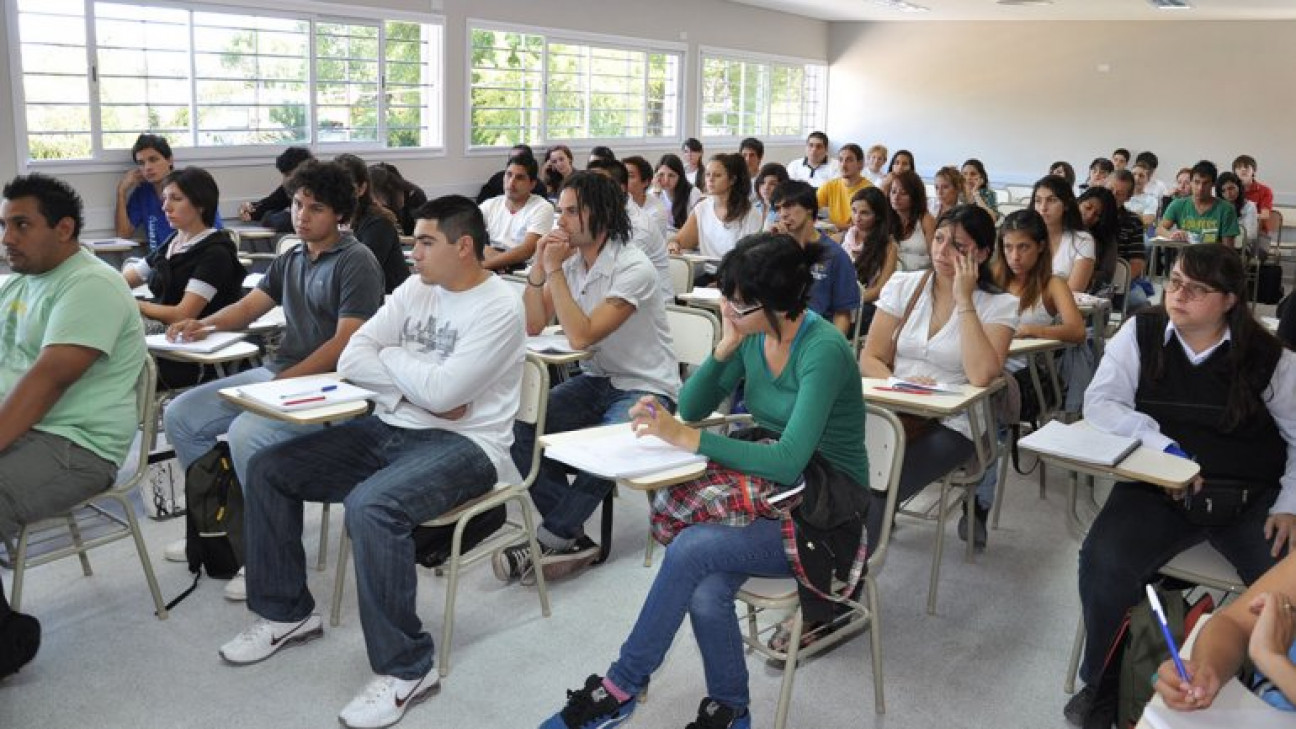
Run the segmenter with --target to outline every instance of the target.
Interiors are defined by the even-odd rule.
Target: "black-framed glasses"
[[[1182,278],[1172,275],[1165,285],[1165,290],[1170,293],[1177,293],[1183,290],[1184,298],[1190,301],[1197,301],[1212,293],[1222,293],[1219,289],[1213,288],[1200,283],[1187,281]]]
[[[764,309],[764,304],[754,304],[749,306],[743,307],[738,306],[736,303],[731,301],[729,305],[736,318],[741,318],[758,311]]]

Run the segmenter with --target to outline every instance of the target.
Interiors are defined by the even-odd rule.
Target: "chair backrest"
[[[1028,203],[1033,190],[1033,186],[1013,185],[1007,185],[1005,188],[1009,194],[1012,202],[1019,202],[1024,204]]]
[[[519,410],[516,419],[521,422],[534,426],[536,432],[530,460],[530,466],[524,476],[523,486],[529,488],[538,475],[541,458],[541,449],[539,435],[543,433],[546,421],[549,390],[549,378],[547,365],[529,353],[524,360]]]
[[[671,255],[668,259],[668,268],[673,288],[676,295],[692,292],[694,275],[691,262],[681,257]]]
[[[1280,246],[1282,239],[1284,220],[1283,213],[1277,209],[1270,210],[1270,219],[1269,223],[1270,237],[1274,247]]]
[[[1120,313],[1121,321],[1124,321],[1128,306],[1128,296],[1131,279],[1130,263],[1125,258],[1117,258],[1116,264],[1111,283],[1113,296],[1120,296],[1122,303]]]
[[[301,237],[294,235],[285,235],[278,240],[276,247],[276,255],[281,255],[287,251],[293,246],[302,243]]]
[[[855,314],[851,342],[853,349],[857,355],[861,348],[861,335],[867,333],[861,331],[862,327],[864,306],[868,305],[864,302],[864,294],[867,288],[863,283],[857,281],[860,300],[860,304]]]
[[[884,513],[890,514],[894,512],[905,449],[904,429],[897,416],[887,409],[867,404],[864,443],[868,456],[870,487],[875,493],[886,493],[886,509]],[[882,519],[882,531],[873,554],[869,555],[869,572],[875,574],[884,562],[893,519]]]
[[[717,317],[709,312],[693,307],[667,305],[666,313],[676,359],[681,365],[700,366],[712,352],[721,335],[721,325]]]
[[[996,202],[1001,204],[1002,203],[1011,201],[1013,197],[1010,191],[1006,188],[992,188],[992,190],[995,194]]]
[[[157,366],[152,355],[146,355],[135,386],[136,408],[136,424],[139,430],[139,441],[133,458],[128,458],[122,471],[127,477],[116,485],[117,490],[128,491],[136,486],[146,475],[148,468],[148,458],[156,439],[158,412],[161,401],[155,392],[157,380]]]
[[[230,228],[225,228],[226,232],[234,244],[236,251],[242,251],[242,237],[238,230]]]

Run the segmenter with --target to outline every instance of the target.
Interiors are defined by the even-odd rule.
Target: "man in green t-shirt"
[[[111,485],[137,431],[135,387],[146,357],[141,319],[123,278],[80,245],[78,238],[83,223],[82,200],[66,182],[37,174],[16,178],[4,186],[0,209],[0,228],[5,256],[13,274],[0,287],[0,450],[0,537],[13,538],[24,524],[55,516]],[[35,619],[11,610],[0,586],[0,679],[29,662],[39,646],[40,627]]]
[[[1223,243],[1232,247],[1240,232],[1236,210],[1233,205],[1214,196],[1214,188],[1218,170],[1212,162],[1202,160],[1191,169],[1191,196],[1175,199],[1166,208],[1157,229],[1157,236],[1175,240],[1199,243]]]

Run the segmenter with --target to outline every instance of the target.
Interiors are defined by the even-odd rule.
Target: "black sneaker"
[[[750,729],[751,725],[750,713],[746,709],[736,710],[708,697],[703,699],[699,707],[696,720],[687,725],[685,729]]]
[[[29,615],[16,612],[11,612],[0,620],[0,680],[16,672],[33,659],[38,652],[41,640],[41,626],[37,619]]]
[[[610,729],[619,726],[628,720],[636,706],[636,697],[621,703],[608,693],[602,682],[602,678],[597,675],[589,675],[582,690],[567,690],[567,704],[560,712],[550,717],[540,725],[539,729]]]
[[[495,576],[500,580],[507,583],[516,580],[521,580],[531,575],[532,569],[531,551],[528,543],[524,542],[519,544],[503,547],[495,551],[492,556],[492,566]]]
[[[1064,716],[1069,723],[1082,729],[1110,729],[1117,719],[1117,696],[1115,692],[1100,694],[1096,686],[1085,686],[1070,699],[1064,708]]]
[[[546,580],[556,580],[570,575],[592,564],[598,558],[600,549],[598,544],[582,533],[568,548],[556,550],[546,548],[542,550],[541,564]],[[523,584],[527,584],[527,580],[523,579]]]
[[[974,506],[974,523],[973,530],[974,548],[979,549],[985,549],[988,540],[987,521],[990,509],[982,507],[978,501]],[[967,542],[967,515],[964,509],[957,526],[957,532],[960,540]]]

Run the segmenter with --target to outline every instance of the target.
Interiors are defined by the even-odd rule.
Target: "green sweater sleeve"
[[[856,377],[852,369],[841,367],[828,341],[806,342],[806,350],[789,366],[795,366],[799,385],[789,421],[777,442],[765,444],[740,441],[705,431],[701,433],[699,452],[721,465],[787,485],[793,484],[798,480],[820,443],[831,409],[848,377]]]
[[[699,420],[711,414],[724,399],[732,393],[745,372],[743,348],[749,343],[745,342],[728,360],[721,362],[709,357],[695,373],[685,381],[679,399],[678,416],[685,421]]]

